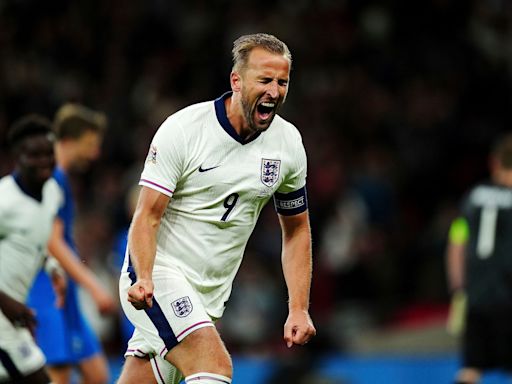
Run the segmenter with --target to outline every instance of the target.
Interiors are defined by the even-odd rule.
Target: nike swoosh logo
[[[202,168],[202,165],[201,165],[198,170],[200,172],[204,172],[212,170],[219,167],[220,165],[215,166],[207,168]]]

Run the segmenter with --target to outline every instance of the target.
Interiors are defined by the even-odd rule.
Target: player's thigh
[[[51,381],[45,370],[41,368],[36,371],[21,378],[9,379],[4,380],[0,379],[0,384],[18,384],[22,383],[27,384],[47,384],[51,383]]]
[[[117,382],[119,384],[140,384],[144,383],[151,384],[157,384],[157,381],[154,376],[152,368],[150,363],[149,358],[142,358],[131,356],[127,356],[122,369],[121,374]]]
[[[27,383],[36,384],[49,384],[50,382],[50,378],[47,373],[44,369],[39,369],[39,370],[27,376],[23,382],[29,384]]]
[[[99,353],[91,357],[80,361],[79,366],[82,376],[82,383],[87,384],[105,384],[109,382],[109,370],[107,361],[103,354]]]
[[[187,336],[175,347],[169,351],[165,357],[168,361],[179,369],[185,377],[198,372],[206,372],[215,373],[230,377],[232,376],[232,364],[231,359],[215,327],[206,327],[197,330]]]

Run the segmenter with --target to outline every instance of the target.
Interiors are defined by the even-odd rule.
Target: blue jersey
[[[48,275],[41,269],[35,281],[28,298],[28,305],[35,309],[37,318],[36,340],[46,356],[48,365],[67,364],[75,364],[84,359],[91,357],[100,351],[100,345],[98,340],[80,310],[78,298],[77,284],[69,276],[64,307],[59,309],[55,307],[56,298]],[[58,217],[63,221],[65,241],[76,252],[73,236],[74,204],[71,187],[67,176],[62,169],[56,168],[53,175],[63,192],[64,202],[58,213]]]
[[[57,181],[63,192],[64,198],[64,202],[60,209],[59,208],[58,217],[64,222],[64,236],[67,243],[76,253],[76,248],[73,237],[72,233],[75,213],[74,202],[71,187],[67,176],[62,169],[56,167],[53,174],[53,178]]]

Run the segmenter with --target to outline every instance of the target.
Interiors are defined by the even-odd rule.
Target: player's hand
[[[16,327],[25,327],[34,335],[36,324],[36,320],[34,311],[22,303],[18,301],[3,293],[0,296],[0,308],[2,312],[12,324]]]
[[[106,290],[103,286],[98,286],[92,293],[92,297],[96,305],[98,310],[101,315],[106,315],[116,313],[118,309],[117,304],[110,292]]]
[[[312,337],[316,335],[316,331],[308,311],[304,310],[290,310],[287,320],[284,326],[284,339],[289,349],[294,344],[303,345],[307,343]]]
[[[128,293],[128,301],[138,310],[144,309],[151,308],[153,304],[153,297],[154,285],[152,280],[146,279],[140,279],[133,285],[129,288]]]
[[[460,336],[464,332],[467,307],[467,297],[465,293],[461,288],[453,293],[446,326],[447,326],[447,331],[454,336]]]
[[[51,273],[51,281],[53,289],[55,293],[56,298],[55,305],[57,308],[61,308],[64,306],[67,288],[67,279],[64,273],[56,270]]]

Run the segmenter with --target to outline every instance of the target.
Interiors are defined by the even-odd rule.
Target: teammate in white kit
[[[50,381],[44,369],[45,360],[44,356],[31,335],[35,325],[34,314],[25,304],[28,291],[37,273],[45,261],[47,241],[51,233],[55,216],[62,201],[62,197],[58,185],[51,177],[54,165],[54,139],[50,122],[41,116],[29,115],[15,123],[9,133],[9,140],[15,159],[15,169],[13,173],[0,179],[0,383],[49,383]]]
[[[213,101],[193,105],[172,115],[162,124],[152,141],[140,182],[143,187],[129,233],[128,247],[120,281],[120,292],[123,309],[136,328],[126,353],[126,360],[119,383],[155,382],[160,383],[177,383],[184,377],[186,383],[201,384],[232,383],[232,362],[214,326],[214,321],[221,317],[249,237],[265,204],[273,197],[283,232],[282,264],[289,295],[289,315],[284,328],[284,338],[288,346],[306,343],[316,332],[308,311],[312,268],[310,231],[305,184],[307,163],[305,151],[297,128],[275,114],[287,95],[292,56],[285,44],[273,36],[265,34],[241,36],[234,42],[230,92]]]

